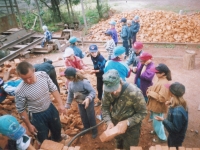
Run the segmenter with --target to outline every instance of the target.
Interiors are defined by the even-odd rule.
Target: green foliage
[[[72,0],[72,4],[77,5],[80,3],[80,0]]]

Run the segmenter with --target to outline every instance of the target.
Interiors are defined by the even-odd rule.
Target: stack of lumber
[[[200,17],[200,13],[196,13],[191,15],[180,15],[176,13],[172,12],[161,11],[139,10],[133,10],[135,11],[117,14],[113,15],[110,19],[103,21],[104,20],[101,21],[97,24],[91,27],[90,31],[89,29],[89,34],[86,38],[86,40],[93,41],[106,41],[105,32],[106,30],[110,28],[108,23],[112,20],[116,21],[116,29],[118,33],[118,37],[121,30],[121,26],[120,22],[121,18],[125,17],[128,20],[133,20],[134,16],[136,15],[140,16],[140,23],[141,27],[139,32],[137,35],[139,40],[143,42],[167,42],[188,43],[196,43],[200,42],[200,25],[199,21]]]

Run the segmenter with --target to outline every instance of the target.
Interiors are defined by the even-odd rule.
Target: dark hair
[[[29,71],[30,70],[34,70],[34,69],[33,65],[25,61],[21,61],[23,62],[20,62],[17,66],[16,70],[18,74],[26,75]]]
[[[165,74],[168,81],[171,81],[172,79],[171,75],[171,71],[170,70]]]
[[[76,44],[74,43],[70,43],[71,46],[76,46]]]

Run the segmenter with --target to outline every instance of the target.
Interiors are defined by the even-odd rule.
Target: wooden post
[[[183,58],[183,67],[188,70],[191,70],[195,68],[195,58],[196,52],[191,50],[186,50],[184,55]]]

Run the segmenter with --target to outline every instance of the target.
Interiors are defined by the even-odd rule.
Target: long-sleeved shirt
[[[48,108],[51,103],[49,92],[53,92],[57,90],[57,89],[56,85],[55,85],[47,74],[46,72],[41,71],[39,72],[35,72],[35,75],[37,79],[35,83],[31,84],[28,84],[23,81],[20,84],[17,88],[15,92],[15,96],[16,108],[19,113],[22,113],[26,108],[27,107],[29,112],[35,113],[44,111]]]
[[[104,91],[102,103],[102,112],[103,118],[106,123],[108,123],[112,121],[115,125],[119,122],[124,120],[128,119],[130,126],[131,127],[135,126],[141,123],[147,113],[146,108],[146,104],[143,96],[141,90],[136,87],[135,85],[131,84],[128,85],[128,86],[118,99],[117,101],[115,98],[110,94],[112,93],[106,92]],[[112,110],[111,108],[112,106]]]
[[[115,28],[111,28],[112,33],[112,37],[116,45],[118,42],[118,37],[117,32]]]
[[[138,32],[140,28],[140,24],[138,22],[132,21],[131,29],[131,33],[134,35]]]
[[[92,60],[94,66],[94,70],[98,70],[100,71],[96,73],[97,78],[98,77],[100,77],[104,74],[104,70],[106,61],[104,57],[100,54],[95,57],[91,56],[91,60]]]
[[[75,68],[79,70],[86,69],[87,67],[79,57],[75,56],[74,55],[74,60],[71,60],[65,59],[65,65],[66,67],[70,67],[70,66]]]
[[[34,65],[35,71],[45,71],[48,75],[49,71],[50,71],[55,68],[54,67],[52,64],[53,62],[50,60],[49,60],[45,62],[40,64],[36,64]]]
[[[113,54],[114,49],[115,47],[115,43],[113,39],[111,39],[107,41],[105,45],[105,48],[108,52],[108,56],[110,56],[110,58]]]
[[[128,68],[127,64],[122,61],[112,60],[110,60],[106,62],[104,70],[104,72],[105,74],[108,70],[113,69],[117,70],[119,74],[123,81],[126,81],[126,77],[127,78],[129,77],[131,72],[130,71],[129,66]]]
[[[153,62],[152,62],[147,65],[146,66],[146,68],[144,72],[142,74],[141,72],[144,66],[145,67],[144,65],[143,65],[139,62],[137,66],[137,69],[135,79],[135,85],[136,83],[138,78],[140,78],[140,88],[144,96],[146,96],[146,94],[147,88],[153,85],[153,82],[152,81],[155,74],[155,73],[150,70],[153,66],[154,68],[154,66]]]
[[[87,96],[85,97],[90,99],[90,102],[93,101],[96,95],[96,93],[94,89],[90,83],[89,80],[85,79],[82,80],[77,82],[69,82],[68,88],[69,90],[67,91],[69,91],[67,99],[67,103],[66,101],[67,104],[71,104],[73,99],[74,99],[74,94],[77,92],[81,93]]]
[[[74,50],[74,55],[82,59],[83,57],[84,59],[84,55],[82,51],[81,52],[81,48],[80,50],[77,46],[71,46],[73,45],[69,46]]]
[[[137,66],[137,65],[139,61],[139,59],[137,57],[141,55],[143,52],[144,51],[140,51],[140,53],[136,54],[138,53],[133,52],[131,53],[127,61],[126,62],[128,66],[133,65],[134,67]],[[132,49],[131,49],[132,51],[134,50]]]
[[[179,106],[175,107],[170,107],[168,112],[167,119],[166,118],[163,122],[163,124],[169,133],[169,134],[172,138],[173,136],[177,138],[178,135],[180,139],[181,137],[183,141],[184,138],[186,133],[186,132],[188,124],[188,113],[182,106]],[[178,139],[174,139],[176,140]]]
[[[121,37],[123,41],[127,41],[129,38],[129,31],[127,25],[126,24],[122,26],[122,31],[121,29],[120,37]]]
[[[46,41],[50,41],[52,39],[52,35],[50,31],[46,30],[44,33],[44,39],[46,39]]]

